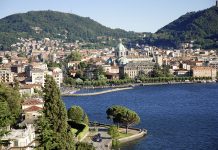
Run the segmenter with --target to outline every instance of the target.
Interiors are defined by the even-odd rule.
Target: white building
[[[63,73],[61,69],[57,67],[55,67],[50,70],[52,71],[48,71],[45,73],[53,77],[56,82],[59,88],[63,82]]]
[[[4,69],[0,69],[0,82],[11,83],[14,81],[14,74],[15,73],[11,72],[11,70]]]
[[[4,136],[3,136],[1,140],[5,140],[5,141],[9,140],[11,144],[6,147],[2,149],[18,149],[27,150],[31,150],[35,149],[33,148],[35,145],[35,141],[34,143],[35,137],[35,129],[33,125],[31,124],[27,124],[25,129],[11,129],[9,134],[8,134]]]
[[[6,57],[1,57],[2,60],[1,61],[2,64],[6,64],[10,62],[9,61]]]
[[[35,68],[31,70],[31,78],[32,84],[42,84],[40,85],[44,86],[45,80],[45,74],[44,70]]]

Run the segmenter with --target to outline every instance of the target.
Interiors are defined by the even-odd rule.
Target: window
[[[16,139],[14,142],[14,146],[17,147],[18,147],[18,141]]]

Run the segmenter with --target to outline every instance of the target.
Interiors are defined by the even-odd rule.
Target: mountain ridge
[[[213,6],[213,7],[195,12],[191,12],[187,13],[186,14],[181,16],[177,19],[166,25],[158,30],[153,34],[148,34],[145,38],[138,40],[134,41],[137,43],[145,45],[150,45],[165,48],[180,48],[181,44],[184,43],[194,42],[194,48],[214,49],[218,49],[218,7]]]
[[[0,37],[1,45],[7,44],[7,48],[20,36],[25,38],[26,37],[42,38],[44,37],[59,38],[64,39],[67,41],[73,41],[77,40],[86,41],[90,41],[95,42],[98,36],[110,36],[116,38],[131,38],[136,36],[134,32],[128,32],[124,30],[120,29],[112,29],[100,24],[92,19],[88,17],[83,17],[73,14],[68,13],[64,13],[56,11],[46,10],[48,11],[30,11],[26,13],[20,13],[11,15],[0,19]],[[37,34],[36,30],[39,32]]]
[[[32,37],[38,39],[45,37],[63,39],[67,42],[72,42],[78,40],[83,41],[87,41],[93,43],[102,43],[97,38],[102,36],[111,37],[116,39],[121,38],[126,38],[132,41],[131,45],[137,44],[144,45],[148,45],[160,47],[165,48],[179,48],[181,44],[187,42],[194,41],[194,48],[218,49],[218,7],[213,7],[195,12],[189,12],[168,24],[160,29],[155,33],[147,33],[145,38],[136,40],[140,35],[135,32],[131,31],[127,31],[120,29],[112,29],[101,24],[88,17],[82,17],[74,14],[48,10],[46,11],[30,11],[26,13],[20,13],[11,15],[0,19],[0,50],[10,48],[10,44],[16,42],[18,37],[22,37],[27,38]]]

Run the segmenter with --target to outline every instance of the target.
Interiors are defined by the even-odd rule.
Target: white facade
[[[44,86],[45,80],[45,75],[44,70],[38,69],[33,69],[31,72],[32,85],[33,84],[42,84],[40,85]]]
[[[14,81],[14,76],[13,72],[9,71],[11,70],[1,69],[0,72],[0,82],[11,83]]]
[[[24,150],[32,150],[34,149],[30,146],[35,146],[34,139],[35,141],[35,129],[33,125],[29,124],[27,124],[25,129],[11,129],[10,133],[7,135],[2,137],[2,140],[9,140],[11,141],[9,146],[7,147],[8,149],[11,148],[22,148],[22,147],[26,149]]]

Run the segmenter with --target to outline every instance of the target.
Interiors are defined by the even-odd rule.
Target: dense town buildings
[[[190,44],[183,45],[183,49],[172,50],[170,49],[160,49],[156,47],[139,45],[137,48],[126,48],[121,40],[115,48],[108,49],[101,49],[89,50],[80,48],[78,42],[74,43],[64,43],[58,40],[51,40],[47,38],[39,41],[32,39],[21,39],[21,43],[14,44],[12,46],[15,51],[10,51],[0,52],[0,81],[11,85],[18,81],[19,91],[22,96],[33,97],[33,96],[40,97],[38,92],[42,91],[45,81],[45,76],[49,75],[53,77],[60,88],[62,86],[64,78],[74,78],[76,83],[90,82],[100,80],[118,80],[127,77],[138,82],[140,76],[146,76],[146,78],[150,78],[156,65],[163,69],[163,66],[168,66],[170,74],[174,77],[195,77],[215,80],[217,76],[218,62],[217,52],[213,50],[207,51],[196,49],[192,49]],[[22,114],[25,124],[25,129],[10,129],[11,133],[1,139],[6,140],[13,139],[9,146],[14,148],[19,147],[29,149],[35,146],[34,140],[35,138],[35,129],[33,126],[34,121],[40,116],[43,109],[43,100],[31,98],[25,100],[22,105]],[[81,56],[81,60],[67,60],[68,56],[73,52],[78,52]],[[105,72],[100,75],[99,72]]]
[[[110,79],[108,80],[123,78],[124,74],[133,79],[137,78],[140,74],[149,74],[153,69],[155,65],[159,65],[160,67],[163,65],[168,66],[172,75],[180,77],[197,76],[195,68],[196,66],[203,67],[209,67],[213,68],[212,75],[206,70],[202,70],[200,76],[211,77],[215,77],[218,64],[218,59],[217,52],[213,50],[206,51],[192,48],[191,43],[183,43],[182,49],[170,50],[172,49],[160,49],[156,47],[140,45],[137,45],[137,48],[126,48],[120,39],[116,48],[94,49],[95,50],[81,49],[79,40],[74,43],[65,43],[60,40],[52,40],[48,38],[40,40],[20,38],[20,42],[12,45],[12,48],[16,51],[8,51],[0,52],[0,82],[12,83],[15,81],[20,81],[20,90],[21,94],[27,93],[32,95],[35,88],[40,89],[39,87],[44,85],[46,75],[50,75],[54,77],[57,84],[60,88],[65,76],[69,75],[74,78],[78,78],[78,73],[81,69],[80,63],[83,62],[90,64],[83,69],[83,74],[87,79],[92,80],[98,78],[95,73],[96,68],[102,67],[105,73],[105,78]],[[66,61],[66,57],[76,50],[82,56],[80,60]],[[65,66],[48,67],[49,62],[59,64],[65,61]]]

